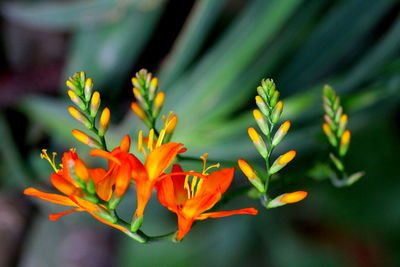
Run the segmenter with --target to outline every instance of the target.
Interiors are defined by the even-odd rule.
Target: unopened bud
[[[86,128],[91,129],[93,127],[92,124],[86,116],[76,108],[72,106],[68,106],[68,110],[72,117],[73,117],[84,125]]]
[[[267,95],[263,88],[264,87],[259,86],[258,85],[257,90],[258,95],[260,95],[264,101],[268,101]]]
[[[342,162],[332,153],[330,153],[329,156],[332,162],[339,171],[344,171],[344,166]]]
[[[86,105],[85,104],[82,100],[74,91],[70,90],[68,90],[68,94],[72,102],[76,105],[82,110],[85,110],[86,109]]]
[[[269,135],[269,129],[267,124],[262,114],[259,110],[255,109],[254,111],[253,109],[253,116],[258,125],[261,130],[265,135]]]
[[[296,203],[297,202],[301,201],[307,197],[308,193],[304,191],[295,191],[297,192],[287,193],[283,194],[275,198],[268,203],[268,208],[274,208],[288,204]]]
[[[156,97],[154,101],[153,108],[153,118],[157,118],[163,106],[165,98],[165,93],[163,92],[159,92]]]
[[[73,136],[79,141],[89,146],[89,147],[96,148],[101,148],[101,145],[93,138],[79,130],[75,129],[72,131]]]
[[[332,146],[336,147],[337,145],[337,140],[332,131],[329,125],[326,122],[322,124],[322,127],[323,131],[328,139],[328,140]]]
[[[101,100],[100,97],[100,93],[96,91],[95,91],[92,96],[90,104],[90,116],[94,118],[95,116],[96,118],[97,112],[98,112]]]
[[[287,165],[289,162],[293,160],[296,154],[296,151],[292,150],[280,156],[275,160],[270,169],[269,172],[271,175],[277,172]]]
[[[102,112],[101,117],[100,115],[99,128],[99,133],[98,131],[99,136],[104,136],[104,135],[108,129],[110,120],[110,111],[106,106]]]
[[[271,120],[275,125],[278,122],[281,116],[283,109],[283,102],[281,101],[279,101],[276,105],[271,114]]]
[[[259,192],[265,192],[265,188],[261,180],[258,176],[254,170],[245,160],[241,159],[239,159],[238,162],[239,167],[249,180]]]
[[[285,121],[280,127],[275,134],[272,141],[272,144],[274,147],[278,145],[287,133],[290,127],[290,121]]]
[[[344,132],[347,125],[348,120],[348,116],[346,114],[342,114],[342,116],[340,118],[339,122],[339,126],[337,134],[339,137],[343,135]]]
[[[91,98],[92,95],[93,81],[91,78],[88,78],[85,82],[84,90],[85,100],[87,102],[89,102]]]
[[[270,105],[273,109],[275,106],[278,102],[280,94],[279,91],[274,91],[274,92],[271,98],[270,103]]]
[[[262,138],[253,127],[249,127],[251,128],[248,128],[248,134],[250,138],[254,144],[256,148],[262,157],[266,158],[268,155],[267,147],[266,147],[265,143]]]
[[[174,130],[176,127],[176,123],[177,125],[178,118],[176,114],[174,114],[171,118],[168,125],[166,129],[166,134],[171,134]]]
[[[256,103],[261,112],[266,116],[269,116],[269,110],[266,105],[266,104],[262,98],[261,96],[257,95],[255,98]]]
[[[74,165],[76,176],[77,174],[78,178],[86,182],[88,181],[90,176],[89,177],[89,172],[85,164],[82,160],[78,159],[76,160],[75,161],[75,167]]]
[[[150,101],[153,100],[158,86],[158,79],[155,77],[151,79],[149,90],[149,97]]]
[[[339,153],[342,157],[343,156],[347,153],[348,150],[351,137],[351,134],[349,130],[346,130],[343,134],[341,138],[340,143]]]

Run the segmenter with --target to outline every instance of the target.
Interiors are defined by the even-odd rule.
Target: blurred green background
[[[0,176],[0,266],[400,266],[400,170],[399,166],[400,140],[400,33],[399,0],[310,0],[306,1],[276,0],[196,0],[184,1],[150,0],[10,0],[1,2],[0,83]],[[256,202],[243,196],[227,204],[224,209],[254,206],[260,209],[259,216],[237,216],[208,220],[195,226],[181,244],[167,243],[140,245],[117,231],[100,224],[88,215],[73,214],[54,222],[48,221],[46,215],[64,209],[55,205],[23,197],[22,190],[28,186],[38,186],[50,190],[48,179],[51,169],[39,156],[41,148],[61,152],[75,146],[86,160],[88,150],[71,137],[70,130],[80,127],[68,115],[65,79],[76,71],[84,71],[94,79],[95,89],[102,92],[102,104],[111,107],[113,128],[107,141],[114,145],[128,132],[133,138],[144,125],[131,114],[128,106],[133,99],[130,79],[140,68],[146,68],[159,78],[160,89],[167,92],[165,112],[172,110],[178,114],[179,121],[174,140],[184,143],[189,150],[186,154],[197,157],[208,151],[211,159],[229,162],[243,157],[257,164],[259,158],[247,135],[246,128],[253,124],[251,113],[254,103],[255,89],[262,78],[274,78],[285,104],[284,119],[292,120],[292,128],[277,152],[281,153],[291,149],[297,150],[297,156],[273,187],[274,194],[300,190],[310,191],[309,197],[301,203],[267,211]],[[321,89],[327,82],[337,90],[350,117],[349,127],[353,134],[347,164],[351,171],[365,170],[367,175],[350,188],[336,189],[316,168],[327,159],[328,148],[319,128],[322,122]],[[150,234],[161,234],[175,229],[175,217],[161,207],[153,197],[147,212],[144,230]],[[125,216],[129,217],[135,204],[132,191],[123,203]],[[238,170],[233,187],[246,186],[246,180]]]

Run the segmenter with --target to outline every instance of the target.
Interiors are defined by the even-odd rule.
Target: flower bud
[[[342,114],[339,121],[339,127],[338,129],[337,136],[341,137],[343,134],[347,125],[348,120],[348,116],[346,114]]]
[[[72,117],[73,117],[84,125],[86,128],[91,129],[93,127],[92,124],[86,116],[76,108],[72,106],[68,106],[68,110]]]
[[[270,105],[273,109],[277,103],[279,99],[280,94],[279,91],[275,91],[271,98],[270,103]]]
[[[328,139],[328,140],[332,146],[336,147],[337,145],[337,140],[328,124],[328,122],[327,124],[326,122],[322,124],[322,127],[323,131]]]
[[[69,80],[66,81],[66,86],[76,93],[76,94],[80,94],[80,90],[78,86],[79,85],[76,85],[75,81],[73,81],[69,79]]]
[[[104,136],[107,130],[108,130],[110,119],[110,111],[107,107],[105,108],[104,108],[100,117],[99,126],[99,130],[98,132],[99,136]]]
[[[93,138],[79,130],[75,129],[72,131],[73,136],[79,141],[89,146],[89,147],[96,148],[101,148],[101,145]]]
[[[150,83],[149,90],[149,98],[151,102],[154,98],[158,85],[158,80],[155,76],[154,78],[152,78]]]
[[[292,150],[280,156],[275,160],[270,169],[269,172],[271,175],[277,172],[287,165],[290,161],[292,161],[296,154],[296,151]]]
[[[265,135],[269,135],[269,129],[267,123],[264,118],[261,112],[257,109],[253,110],[253,116],[258,125],[261,130]]]
[[[285,121],[280,127],[275,134],[272,141],[272,146],[274,146],[274,147],[278,145],[287,133],[290,127],[290,121]]]
[[[304,191],[295,191],[297,192],[287,193],[283,194],[275,198],[268,203],[268,208],[274,208],[288,204],[296,203],[297,202],[301,201],[307,197],[308,193]]]
[[[75,161],[75,167],[74,165],[75,172],[79,179],[80,179],[86,182],[88,181],[90,176],[89,177],[89,172],[85,164],[82,160],[78,159],[76,160]]]
[[[340,156],[344,156],[347,152],[348,150],[351,137],[351,134],[349,130],[346,130],[343,134],[340,141],[340,145],[339,152]]]
[[[85,100],[87,102],[89,102],[91,98],[92,94],[93,84],[93,80],[90,78],[88,78],[85,82],[84,90]]]
[[[147,120],[147,115],[143,109],[137,104],[139,103],[133,102],[131,104],[131,108],[134,113],[142,120],[144,121]]]
[[[267,95],[263,88],[264,87],[258,86],[257,89],[258,95],[260,95],[264,101],[268,101]]]
[[[265,143],[262,138],[253,127],[249,127],[251,128],[248,128],[248,134],[250,138],[253,142],[256,148],[261,155],[262,157],[266,158],[268,155],[267,147],[266,147]]]
[[[269,116],[269,110],[261,96],[257,95],[255,98],[256,103],[261,112],[266,116]]]
[[[68,94],[72,102],[76,105],[82,110],[85,110],[86,109],[86,105],[85,104],[82,100],[74,91],[70,90],[68,90]]]
[[[95,91],[92,96],[90,104],[90,115],[92,118],[96,117],[97,113],[98,112],[101,100],[100,97],[100,93],[96,91]]]
[[[278,122],[281,116],[283,109],[283,102],[281,101],[279,101],[276,105],[272,112],[271,116],[271,120],[275,125]]]
[[[261,180],[253,169],[245,160],[241,159],[239,159],[238,162],[239,167],[256,189],[260,192],[265,192],[265,188]]]
[[[342,162],[332,153],[330,153],[329,156],[332,162],[339,171],[344,171],[344,166]]]
[[[163,92],[159,92],[156,97],[153,104],[153,118],[157,118],[163,106],[165,98],[165,93]]]
[[[171,134],[174,130],[176,127],[177,122],[178,118],[176,114],[174,114],[171,118],[168,125],[166,129],[166,134]]]

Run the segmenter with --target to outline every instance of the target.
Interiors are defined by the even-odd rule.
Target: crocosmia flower
[[[258,211],[254,208],[248,208],[231,211],[227,211],[205,212],[212,208],[220,199],[222,195],[228,188],[232,181],[235,168],[227,168],[216,171],[210,174],[206,174],[209,168],[204,170],[201,177],[196,176],[182,175],[182,168],[178,165],[173,165],[172,174],[159,182],[156,187],[158,192],[158,198],[161,204],[166,207],[171,211],[177,214],[178,220],[178,231],[176,237],[177,241],[183,239],[190,229],[195,220],[203,220],[210,218],[224,217],[236,214],[246,214],[255,215]]]

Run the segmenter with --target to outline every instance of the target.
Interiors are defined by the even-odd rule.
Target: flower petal
[[[155,180],[168,168],[175,158],[180,148],[184,144],[176,143],[168,143],[156,148],[150,152],[146,159],[145,165],[150,180]]]
[[[74,209],[58,213],[54,214],[50,214],[48,217],[50,220],[55,221],[59,219],[60,217],[64,216],[73,212],[83,211],[85,210],[81,208],[77,208],[75,209]]]
[[[24,190],[24,194],[26,195],[35,196],[42,199],[47,200],[47,201],[62,205],[69,206],[77,207],[77,204],[69,198],[68,197],[56,194],[52,194],[43,192],[34,188],[28,188]]]
[[[241,214],[255,215],[259,212],[254,208],[244,208],[246,209],[242,209],[230,211],[222,211],[206,213],[201,214],[194,219],[197,220],[204,220],[208,218],[216,218],[228,216],[232,215]]]
[[[178,232],[176,238],[178,240],[182,240],[184,237],[190,230],[194,221],[193,219],[189,218],[189,219],[179,214],[177,214],[178,216]]]
[[[112,153],[99,149],[93,149],[90,153],[91,156],[98,156],[109,160],[119,165],[121,165],[121,163],[118,158],[117,158],[111,154]]]
[[[234,174],[235,168],[225,168],[214,172],[207,176],[207,179],[205,179],[203,185],[199,194],[207,192],[210,193],[214,192],[218,190],[223,194],[229,187],[232,181]]]
[[[80,193],[80,189],[76,187],[67,180],[65,179],[61,176],[57,174],[53,173],[52,172],[50,179],[54,187],[64,194],[67,195],[77,194]]]

